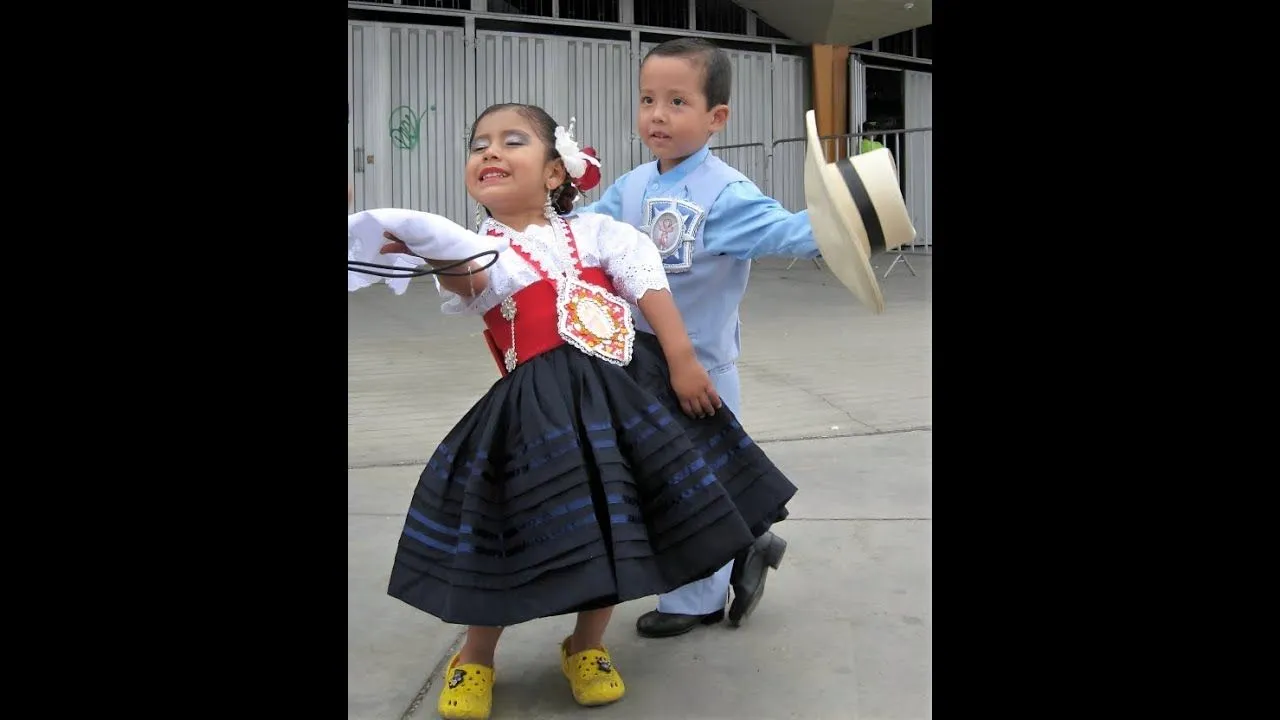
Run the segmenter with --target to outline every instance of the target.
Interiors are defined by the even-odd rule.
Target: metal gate
[[[808,62],[804,57],[778,55],[774,64],[773,105],[774,126],[769,149],[770,162],[768,184],[760,186],[788,210],[797,212],[806,208],[803,185],[804,180],[803,159],[803,146],[786,145],[782,150],[783,156],[779,157],[778,140],[805,135],[805,112],[811,108],[812,84],[810,80]]]
[[[903,193],[917,236],[914,242],[901,248],[902,253],[930,253],[932,248],[932,74],[894,67],[872,66],[903,73],[904,124],[907,132],[898,131],[867,133],[871,138],[887,145],[895,143],[890,149],[899,160],[899,171],[903,185]],[[849,59],[851,135],[861,137],[862,123],[867,119],[866,82],[867,63],[855,53]]]
[[[436,212],[464,225],[474,223],[474,206],[466,194],[462,173],[470,124],[482,109],[500,101],[538,104],[563,124],[576,117],[575,135],[581,144],[595,146],[602,160],[602,183],[585,198],[594,201],[616,178],[650,158],[635,132],[639,61],[652,45],[631,42],[471,29],[389,23],[349,21],[348,90],[352,114],[349,133],[349,175],[354,187],[353,211],[391,206]],[[803,122],[810,98],[807,63],[803,57],[727,49],[734,71],[730,119],[724,131],[712,141],[718,155],[747,175],[766,193],[770,193],[770,149],[775,138],[803,134]],[[802,188],[801,170],[785,181]]]
[[[465,129],[468,115],[461,81],[465,57],[463,32],[456,28],[348,22],[350,123],[349,128],[349,178],[354,188],[353,211],[382,206],[428,209],[457,220],[465,216],[465,189],[461,181],[461,169],[465,160]]]
[[[348,134],[349,144],[349,179],[353,187],[353,202],[355,211],[376,203],[381,196],[376,158],[380,155],[378,143],[380,134],[371,126],[379,123],[377,108],[381,107],[379,81],[386,74],[378,72],[378,32],[372,27],[350,26],[348,37],[349,56],[348,81],[351,115]]]
[[[905,198],[912,222],[917,231],[916,241],[905,251],[926,252],[932,251],[932,132],[906,135],[904,152]],[[932,74],[905,70],[904,84],[905,122],[908,128],[932,126]]]
[[[395,207],[425,209],[452,218],[465,217],[467,195],[461,174],[466,158],[465,134],[468,120],[463,90],[464,36],[460,29],[415,26],[389,27],[389,113],[382,129],[390,142],[386,159],[390,169],[390,183],[384,203]]]
[[[849,96],[850,100],[849,131],[855,133],[862,132],[864,123],[867,119],[866,84],[866,65],[858,55],[852,54],[850,58],[849,76],[850,82]]]
[[[576,120],[574,134],[581,145],[594,147],[602,161],[600,186],[585,195],[584,203],[595,200],[610,184],[634,165],[634,79],[631,64],[630,43],[626,42],[502,32],[477,31],[476,53],[477,103],[472,119],[492,103],[517,102],[538,105],[547,111],[558,123],[567,126],[571,118]]]

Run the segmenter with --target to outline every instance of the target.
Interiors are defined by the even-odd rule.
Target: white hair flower
[[[576,118],[572,118],[568,129],[558,125],[555,130],[555,148],[561,157],[570,176],[576,180],[581,178],[587,173],[588,163],[600,168],[600,163],[598,159],[580,149],[572,134]]]

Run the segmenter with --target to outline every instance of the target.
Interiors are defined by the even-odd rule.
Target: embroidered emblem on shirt
[[[668,273],[689,271],[692,265],[696,235],[706,216],[706,211],[689,200],[666,197],[646,199],[644,206],[644,225],[639,229],[653,240],[664,262],[664,268]]]

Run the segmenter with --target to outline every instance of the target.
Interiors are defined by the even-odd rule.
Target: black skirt
[[[389,595],[452,624],[507,626],[538,618],[597,608],[670,591],[716,572],[787,512],[784,507],[797,490],[747,434],[727,407],[700,421],[684,414],[670,385],[667,365],[655,335],[638,332],[632,361],[625,369],[594,358],[568,345],[535,357],[493,385],[446,437],[425,467],[412,498],[390,578]]]

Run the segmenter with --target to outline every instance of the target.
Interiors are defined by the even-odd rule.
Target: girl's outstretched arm
[[[450,268],[449,273],[464,273],[468,270],[475,270],[471,275],[436,275],[435,277],[443,288],[460,296],[469,298],[481,294],[488,286],[488,269],[476,270],[482,263],[473,260],[466,265]],[[383,233],[388,242],[381,249],[382,254],[390,254],[394,253],[416,255],[398,238],[389,230]],[[447,261],[422,258],[435,269],[452,263]]]

